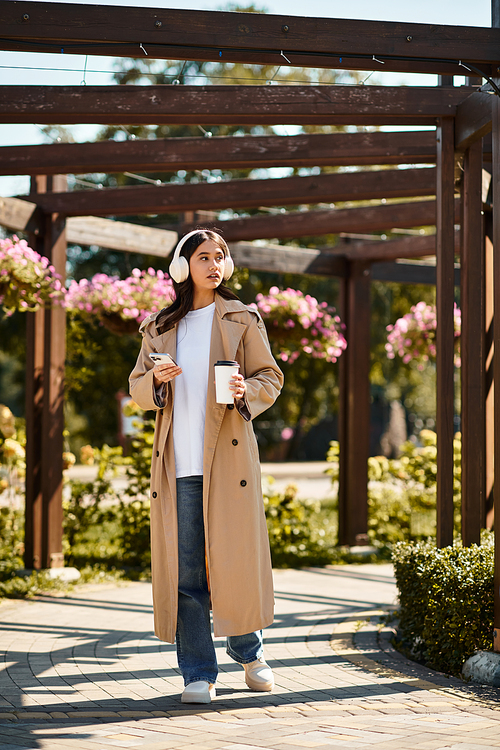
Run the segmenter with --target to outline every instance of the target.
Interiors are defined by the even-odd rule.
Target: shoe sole
[[[192,695],[188,694],[186,695],[182,694],[181,698],[181,702],[184,703],[211,704],[212,699],[216,697],[216,693],[215,688],[209,691],[208,695]]]
[[[274,688],[274,682],[269,682],[258,686],[254,684],[250,684],[250,683],[246,681],[246,683],[249,689],[255,692],[271,692]]]

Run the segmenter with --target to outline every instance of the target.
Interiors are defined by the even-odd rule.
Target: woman
[[[227,653],[244,667],[246,684],[254,690],[273,690],[273,673],[263,658],[262,629],[272,623],[274,603],[270,554],[262,497],[258,450],[251,420],[275,403],[284,379],[271,353],[264,325],[257,311],[245,306],[224,283],[235,269],[227,246],[221,235],[209,230],[197,230],[186,235],[177,246],[170,267],[176,298],[171,306],[145,319],[140,327],[144,339],[137,362],[130,378],[130,395],[142,409],[157,411],[151,475],[151,523],[153,598],[156,636],[170,643],[176,641],[178,661],[185,685],[182,703],[210,703],[215,694],[217,666],[210,625],[210,608],[213,610],[214,636],[227,636]],[[229,381],[235,403],[227,404],[216,403],[213,364],[219,360],[236,360],[241,370]],[[150,353],[169,353],[176,364],[153,364]]]

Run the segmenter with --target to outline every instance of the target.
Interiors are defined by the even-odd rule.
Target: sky
[[[279,15],[309,16],[423,23],[477,26],[491,26],[491,0],[429,0],[352,0],[348,3],[336,0],[253,0],[255,6]],[[0,51],[0,81],[2,85],[80,85],[84,77],[85,57],[81,55],[57,55],[51,54],[6,52]],[[105,4],[122,6],[176,8],[196,10],[222,10],[228,5],[222,0],[107,0]],[[0,146],[35,144],[49,141],[37,125],[4,124],[0,124]],[[112,76],[116,62],[114,58],[88,56],[84,81],[90,85],[108,85],[113,83]],[[366,84],[375,83],[382,85],[436,85],[437,76],[378,73]],[[28,191],[28,177],[0,177],[0,195],[19,195]],[[100,126],[73,126],[72,133],[76,141],[92,140]],[[461,85],[464,79],[456,78],[455,85]],[[93,4],[92,0],[71,0]],[[245,0],[240,0],[239,5],[245,5]]]

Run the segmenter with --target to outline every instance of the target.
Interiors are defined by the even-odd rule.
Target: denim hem
[[[263,656],[264,651],[262,647],[258,650],[256,655],[250,658],[242,659],[238,656],[227,646],[226,652],[234,661],[238,663],[243,665],[245,664],[249,664],[257,660]]]
[[[202,681],[209,683],[209,685],[215,685],[216,683],[217,677],[214,678],[216,679],[211,679],[207,677],[200,677],[188,681],[184,680],[184,687],[186,687],[191,684]]]

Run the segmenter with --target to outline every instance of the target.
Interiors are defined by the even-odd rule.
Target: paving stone
[[[500,696],[492,690],[484,691],[409,662],[391,647],[389,628],[379,629],[380,607],[391,607],[396,596],[390,566],[331,566],[320,570],[275,571],[277,622],[266,632],[266,657],[275,670],[276,688],[273,694],[251,693],[244,684],[242,668],[230,661],[225,652],[225,639],[217,638],[216,647],[221,669],[216,700],[209,706],[185,706],[180,703],[182,683],[176,664],[175,647],[159,642],[152,633],[151,586],[145,582],[77,589],[66,599],[46,597],[29,603],[21,601],[3,609],[0,647],[6,656],[0,662],[0,750],[24,747],[45,750],[102,750],[119,747],[133,747],[142,750],[230,750],[318,748],[378,748],[385,750],[473,750],[500,747]]]

